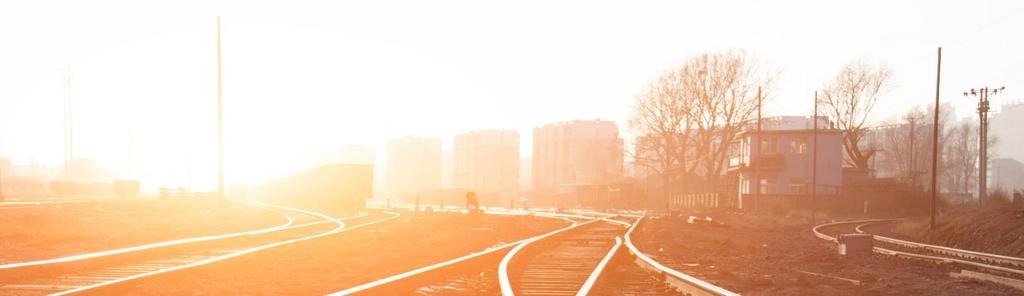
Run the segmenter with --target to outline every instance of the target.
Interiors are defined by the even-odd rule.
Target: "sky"
[[[961,94],[972,87],[1007,86],[1006,92],[992,98],[995,111],[1001,103],[1024,99],[1024,1],[598,1],[245,1],[0,1],[0,155],[22,165],[34,161],[55,167],[63,163],[63,73],[65,64],[71,65],[75,155],[118,170],[119,177],[140,178],[146,183],[181,187],[188,174],[197,188],[215,187],[216,57],[216,16],[222,16],[222,37],[226,175],[229,184],[253,184],[300,169],[308,155],[352,144],[376,148],[381,159],[387,139],[409,135],[443,137],[448,148],[454,134],[479,129],[515,129],[521,133],[523,157],[529,157],[532,127],[573,119],[616,120],[625,137],[632,135],[626,123],[634,97],[649,81],[693,55],[739,48],[780,70],[779,82],[764,110],[767,115],[808,115],[814,92],[852,60],[890,66],[896,87],[881,98],[872,119],[878,122],[895,118],[915,105],[930,105],[935,96],[936,47],[943,47],[941,98],[955,106],[959,118],[972,118],[975,101]]]

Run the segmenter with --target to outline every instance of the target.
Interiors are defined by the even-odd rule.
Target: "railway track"
[[[576,295],[584,286],[591,274],[601,270],[595,270],[616,243],[617,236],[623,234],[626,229],[620,225],[600,220],[592,220],[579,228],[556,236],[521,245],[522,248],[513,249],[503,260],[498,275],[507,275],[508,281],[501,281],[503,294],[508,295]]]
[[[1014,257],[928,244],[898,239],[876,234],[873,238],[875,242],[873,252],[886,255],[904,258],[922,260],[943,264],[959,264],[965,267],[1006,275],[1019,279],[1024,279],[1024,258]],[[857,220],[833,222],[815,226],[812,230],[817,237],[830,242],[837,242],[837,235],[851,233],[868,233],[865,228],[873,226],[898,222],[898,219],[873,219],[871,220]]]
[[[500,293],[498,282],[498,267],[500,262],[509,251],[523,243],[537,240],[563,232],[571,230],[582,225],[579,218],[571,218],[564,215],[536,214],[538,216],[564,220],[568,223],[565,227],[543,234],[513,242],[498,245],[456,258],[397,274],[336,292],[330,295],[491,295]],[[495,214],[508,215],[524,215],[529,213],[516,213],[506,212]]]
[[[79,292],[131,280],[212,263],[274,247],[328,235],[397,217],[396,213],[361,214],[347,217],[333,218],[319,213],[289,208],[277,207],[287,213],[290,223],[259,231],[168,242],[97,253],[6,265],[0,267],[0,293],[26,295],[44,294],[59,295]]]
[[[733,293],[666,267],[639,252],[629,241],[629,234],[643,216],[627,216],[579,214],[526,213],[518,212],[517,214],[543,215],[568,221],[568,226],[542,235],[494,247],[461,257],[392,276],[337,292],[331,295],[547,295],[686,295],[737,295]]]

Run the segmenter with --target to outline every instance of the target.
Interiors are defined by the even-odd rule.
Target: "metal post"
[[[70,177],[70,166],[73,159],[73,120],[72,113],[73,107],[71,99],[71,68],[70,64],[65,64],[64,75],[64,120],[64,139],[65,145],[64,156],[65,160],[64,167],[64,171],[65,177]]]
[[[816,205],[817,183],[817,174],[818,168],[817,164],[818,156],[818,108],[818,98],[817,91],[814,92],[813,122],[812,141],[814,142],[812,146],[812,171],[811,206],[811,216],[812,224],[816,223]]]
[[[979,171],[978,192],[979,204],[983,204],[983,200],[985,200],[987,196],[986,176],[987,174],[987,136],[986,129],[987,121],[987,110],[986,105],[988,88],[983,88],[981,94],[981,98],[978,105],[979,121]]]
[[[217,117],[218,149],[218,185],[217,194],[219,198],[225,198],[224,179],[223,136],[223,115],[222,92],[222,75],[221,52],[221,20],[219,16],[217,18],[217,49],[216,53],[217,59]]]
[[[757,125],[756,150],[756,158],[752,157],[751,161],[755,164],[754,169],[754,180],[755,190],[754,199],[753,203],[755,212],[759,210],[759,202],[761,198],[760,186],[761,170],[761,159],[763,158],[761,154],[762,128],[762,107],[763,103],[762,94],[762,90],[759,86],[757,96],[758,100],[757,105]],[[754,153],[750,154],[754,156]]]
[[[3,167],[0,167],[0,201],[3,201],[4,199],[3,180]]]
[[[988,118],[987,114],[989,110],[989,99],[990,95],[998,93],[1005,90],[1005,87],[995,88],[984,87],[979,89],[971,89],[963,94],[966,96],[971,95],[975,95],[979,97],[978,107],[979,121],[979,148],[978,197],[979,205],[982,205],[987,196],[987,169],[988,159],[987,152]]]
[[[930,213],[930,229],[934,230],[936,222],[937,187],[937,170],[939,126],[940,102],[941,60],[942,50],[939,46],[938,51],[937,66],[936,87],[933,126],[931,177],[931,190]]]
[[[916,187],[916,168],[915,153],[916,147],[915,140],[916,136],[915,129],[917,119],[907,115],[907,119],[909,123],[909,147],[908,168],[908,177],[911,183],[912,187]]]

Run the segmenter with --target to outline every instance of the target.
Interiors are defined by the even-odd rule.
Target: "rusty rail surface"
[[[683,273],[668,267],[654,260],[642,252],[632,243],[631,234],[644,217],[640,217],[631,227],[627,232],[625,236],[625,242],[630,254],[636,258],[635,262],[643,268],[650,271],[665,275],[666,282],[682,293],[692,295],[712,295],[716,296],[735,295],[739,294],[720,287]]]

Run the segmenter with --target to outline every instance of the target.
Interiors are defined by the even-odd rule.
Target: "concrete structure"
[[[1018,102],[1002,104],[1000,112],[991,115],[989,137],[998,139],[998,143],[991,147],[990,161],[996,158],[1011,158],[1024,163],[1024,133],[1021,132],[1021,127],[1024,127],[1024,102]],[[993,185],[994,181],[990,181],[989,185]],[[972,120],[977,121],[976,115]]]
[[[576,120],[550,124],[533,129],[533,140],[532,188],[536,191],[556,191],[561,187],[580,185],[610,184],[620,181],[623,176],[623,142],[619,135],[618,129],[614,121],[594,120]]]
[[[433,190],[441,188],[442,163],[441,140],[437,138],[427,138],[410,136],[394,139],[388,142],[387,148],[385,192],[392,194],[413,194],[426,190]]]
[[[788,116],[763,119],[762,136],[758,142],[756,127],[741,133],[738,141],[733,143],[734,147],[729,162],[729,172],[738,172],[739,198],[738,206],[743,207],[743,199],[757,190],[767,198],[786,195],[805,195],[811,193],[812,175],[812,157],[815,145],[817,145],[817,195],[835,195],[839,193],[842,183],[843,146],[841,131],[827,128],[829,124],[820,118],[817,144],[813,139],[813,120],[806,117]]]
[[[1001,190],[1008,193],[1012,193],[1016,190],[1024,190],[1024,164],[1012,158],[996,158],[991,160],[991,164],[989,167],[989,187],[993,190]]]
[[[373,166],[361,164],[331,164],[317,167],[265,183],[256,191],[261,199],[270,201],[279,204],[311,209],[349,209],[364,206],[364,200],[372,197],[373,189]]]
[[[442,153],[442,167],[441,188],[455,188],[455,169],[454,152],[451,150],[443,150]]]
[[[512,130],[479,130],[460,134],[455,136],[454,143],[454,175],[455,187],[468,189],[482,195],[495,193],[503,197],[511,197],[518,194],[519,170],[519,133]]]
[[[532,158],[522,158],[520,161],[520,179],[519,184],[521,190],[528,190],[532,188]]]

